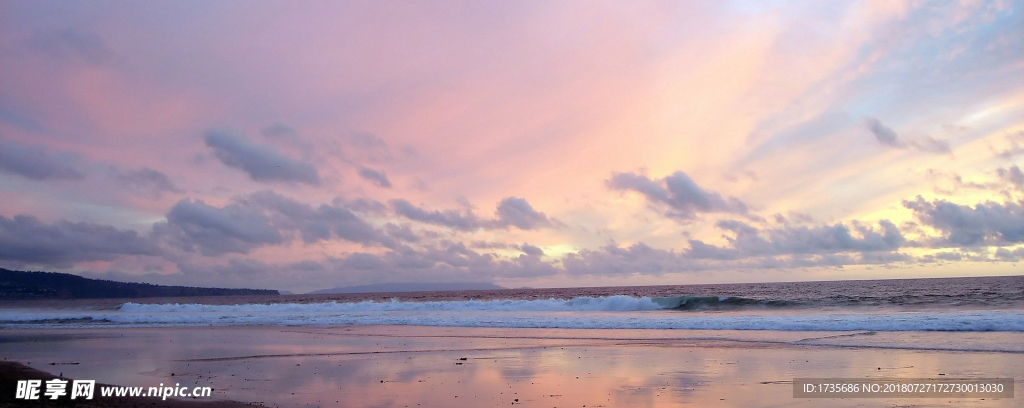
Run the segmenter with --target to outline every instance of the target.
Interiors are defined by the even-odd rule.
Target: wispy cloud
[[[12,218],[0,216],[0,260],[10,265],[46,265],[52,267],[69,267],[79,262],[92,261],[109,261],[125,255],[158,255],[162,252],[155,243],[134,231],[117,229],[113,227],[99,224],[80,222],[59,221],[52,223],[44,223],[35,217],[27,215],[17,215]]]
[[[0,172],[20,176],[34,181],[51,180],[80,180],[84,178],[83,174],[72,165],[76,161],[72,156],[65,154],[53,154],[43,147],[0,142]]]
[[[384,188],[392,188],[392,185],[390,181],[387,177],[385,173],[381,172],[365,167],[361,167],[358,171],[359,176],[363,178],[372,182],[378,186]]]
[[[313,185],[320,184],[320,178],[317,169],[312,165],[303,161],[291,158],[269,146],[256,144],[241,135],[226,130],[211,130],[206,133],[204,140],[207,146],[213,149],[216,156],[221,162],[227,166],[243,170],[255,181],[271,181],[298,182]]]
[[[941,154],[946,154],[951,153],[950,141],[946,140],[939,140],[927,135],[924,135],[916,139],[905,142],[901,141],[897,133],[892,129],[881,123],[878,119],[868,118],[866,122],[868,128],[875,137],[878,142],[886,146],[898,148],[912,148],[920,151]]]
[[[514,227],[524,230],[528,230],[549,227],[554,225],[551,219],[543,213],[535,210],[525,199],[516,197],[507,197],[498,203],[495,213],[495,218],[480,218],[469,210],[427,210],[417,206],[404,199],[391,200],[390,203],[395,213],[411,220],[450,228],[463,231],[471,231],[479,229],[496,229]]]
[[[746,204],[734,197],[723,198],[719,193],[704,190],[700,187],[685,173],[678,171],[662,179],[650,179],[646,175],[631,173],[613,173],[611,178],[607,182],[608,187],[613,190],[637,192],[641,194],[650,202],[656,205],[665,205],[669,208],[665,213],[668,217],[683,219],[690,219],[701,213],[723,213],[744,214],[748,212]]]

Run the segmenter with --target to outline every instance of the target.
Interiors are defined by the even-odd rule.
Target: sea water
[[[499,290],[347,295],[298,295],[231,298],[209,297],[173,298],[112,302],[108,300],[53,302],[44,307],[25,307],[15,301],[0,309],[0,327],[54,327],[65,328],[107,326],[145,327],[164,326],[287,325],[398,325],[520,328],[822,331],[873,331],[1024,332],[1024,276],[996,277],[775,283]]]
[[[555,332],[559,338],[602,339],[720,340],[731,342],[779,343],[815,346],[1024,353],[1024,276],[740,284],[567,288],[356,294],[165,298],[118,300],[14,301],[0,302],[0,329],[102,329],[165,327],[279,326],[392,326],[450,328],[492,328],[497,336],[521,336],[545,338]]]

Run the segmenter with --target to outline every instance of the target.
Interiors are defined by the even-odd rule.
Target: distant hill
[[[14,271],[0,268],[0,299],[68,299],[113,298],[170,297],[197,296],[262,295],[279,295],[279,291],[273,290],[209,288],[158,285],[143,283],[130,283],[105,280],[91,279],[67,273]]]
[[[339,294],[362,293],[415,292],[424,291],[449,291],[472,290],[490,290],[507,289],[504,287],[485,282],[453,282],[451,283],[387,283],[338,287],[310,292],[310,294]]]

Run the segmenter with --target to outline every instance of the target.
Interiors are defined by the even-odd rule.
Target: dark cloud
[[[452,242],[443,242],[418,249],[403,245],[381,254],[362,252],[353,253],[340,258],[332,258],[325,261],[327,268],[343,278],[349,284],[404,281],[412,280],[438,282],[449,281],[488,281],[496,277],[531,277],[552,275],[561,271],[556,267],[540,260],[539,255],[524,254],[516,257],[501,257],[493,254],[474,251],[462,243]]]
[[[1011,250],[1006,248],[998,248],[994,255],[996,259],[1001,261],[1008,262],[1018,262],[1024,259],[1024,248],[1019,248]]]
[[[915,257],[899,252],[903,247],[921,247],[921,242],[909,242],[895,223],[885,220],[870,224],[855,221],[831,224],[793,224],[783,222],[770,228],[738,220],[721,220],[715,225],[725,232],[726,245],[716,245],[693,239],[685,251],[655,248],[641,242],[627,246],[618,246],[614,242],[596,249],[586,249],[571,253],[559,260],[545,259],[542,248],[526,243],[512,245],[480,241],[468,245],[461,242],[420,239],[408,226],[388,225],[384,227],[385,235],[397,241],[382,253],[360,252],[311,264],[308,269],[320,274],[335,273],[351,284],[407,280],[411,277],[429,276],[431,281],[481,281],[497,277],[518,278],[566,274],[574,276],[653,275],[707,271],[808,268],[840,268],[847,265],[882,265],[970,260],[993,261],[1016,261],[1024,254],[1024,250],[1001,249],[994,255],[966,255],[963,250]],[[308,214],[315,209],[266,192],[261,200],[250,196],[238,202],[263,208],[276,208],[270,214],[273,225],[283,225],[274,214],[293,220],[312,219],[315,224],[327,224],[326,220]],[[481,220],[468,212],[425,211],[405,202],[392,202],[392,206],[427,221],[476,228],[497,227],[500,218]],[[959,209],[994,213],[1011,206],[988,204],[974,208],[966,207]],[[495,248],[509,248],[521,251],[521,255],[511,257],[486,252]],[[411,242],[412,237],[419,239],[415,248],[399,242]],[[1008,212],[1020,214],[1022,210],[1014,203]],[[1005,231],[1001,238],[989,241],[1008,241]],[[336,200],[332,206],[344,205],[344,201]],[[296,226],[281,229],[303,229]]]
[[[392,223],[387,223],[384,228],[386,234],[391,237],[404,242],[414,243],[420,241],[421,237],[414,232],[409,225],[399,225]]]
[[[867,118],[865,121],[866,126],[874,135],[878,141],[884,145],[892,147],[904,147],[903,143],[899,142],[897,133],[892,129],[882,124],[878,119],[872,118]]]
[[[134,231],[117,229],[111,226],[80,222],[57,221],[51,224],[46,224],[31,216],[18,215],[10,219],[0,215],[0,260],[17,264],[39,264],[60,267],[68,267],[78,262],[89,261],[108,261],[124,255],[158,255],[161,251],[152,241],[140,235]]]
[[[745,253],[734,248],[709,245],[699,241],[691,241],[691,247],[688,251],[682,252],[651,247],[641,242],[627,247],[621,247],[613,243],[594,250],[584,250],[566,256],[562,261],[565,272],[574,275],[658,275],[669,273],[732,270],[803,268],[812,267],[841,267],[845,265],[870,265],[914,262],[914,257],[894,251],[848,252],[797,253],[762,255]]]
[[[768,235],[775,246],[784,252],[788,253],[843,252],[847,251],[870,252],[885,252],[898,250],[907,244],[907,240],[897,226],[889,220],[879,220],[877,229],[854,220],[851,226],[837,223],[832,225],[795,227],[769,230]]]
[[[511,197],[507,197],[498,203],[496,213],[497,219],[494,223],[500,227],[514,226],[520,229],[525,230],[535,229],[550,226],[553,224],[546,215],[533,209],[531,205],[523,198]]]
[[[163,193],[181,193],[182,191],[174,185],[166,175],[161,172],[148,168],[144,167],[137,170],[125,170],[113,169],[113,176],[119,185],[137,194],[145,196],[157,198],[161,197]]]
[[[924,255],[917,259],[918,262],[925,263],[944,262],[942,261],[952,262],[956,262],[965,259],[964,253],[956,252],[940,252],[940,253]]]
[[[881,144],[891,147],[900,148],[905,148],[909,147],[921,151],[939,154],[948,154],[952,152],[949,140],[931,138],[933,137],[925,135],[917,139],[905,143],[899,140],[898,134],[892,129],[881,123],[878,119],[872,118],[868,118],[864,121],[867,127]]]
[[[93,32],[84,32],[71,29],[65,29],[58,31],[38,32],[34,34],[28,42],[28,46],[33,50],[47,54],[56,59],[64,59],[68,58],[79,59],[95,65],[102,65],[112,60],[113,54],[107,47],[102,38]]]
[[[84,178],[83,174],[70,165],[75,161],[73,157],[66,155],[53,154],[38,146],[25,146],[12,143],[0,143],[0,172],[11,174],[38,181],[53,179],[80,180]]]
[[[773,217],[775,222],[779,224],[789,224],[793,223],[798,224],[808,224],[816,222],[813,217],[807,214],[796,212],[790,211],[787,216],[780,214],[775,214]]]
[[[399,215],[407,218],[411,220],[429,224],[438,225],[463,231],[469,231],[481,228],[483,223],[478,217],[468,210],[463,212],[452,210],[446,210],[442,211],[438,210],[429,211],[416,206],[404,199],[394,199],[389,202],[393,210]]]
[[[462,231],[471,231],[479,229],[487,229],[506,228],[513,226],[520,229],[527,230],[553,226],[553,221],[543,213],[536,211],[524,198],[508,197],[498,203],[494,219],[482,219],[477,216],[469,209],[461,211],[455,210],[426,210],[418,207],[403,199],[396,199],[389,202],[396,213],[411,220],[429,224],[438,225]]]
[[[271,264],[256,259],[240,258],[232,258],[221,264],[196,264],[185,262],[177,262],[177,269],[182,273],[165,276],[160,280],[169,281],[177,280],[182,284],[195,284],[192,282],[201,282],[208,286],[235,288],[278,289],[282,285],[287,285],[297,271],[304,271],[308,275],[312,275],[309,263],[304,262],[296,264]]]
[[[997,173],[1000,178],[1010,183],[1019,189],[1024,188],[1024,173],[1017,165],[1007,168],[1001,168],[997,169]]]
[[[1024,130],[1004,136],[1008,145],[1005,149],[1001,150],[995,152],[997,157],[1005,159],[1011,159],[1024,153]]]
[[[363,167],[358,168],[358,175],[364,179],[368,180],[372,182],[378,186],[384,188],[392,188],[392,184],[388,179],[385,173],[381,172],[369,168]]]
[[[333,203],[314,206],[296,201],[271,191],[265,191],[235,198],[232,203],[222,208],[213,207],[201,202],[181,201],[169,212],[165,223],[159,223],[154,226],[155,233],[177,246],[189,250],[199,249],[204,255],[218,255],[230,252],[246,253],[257,247],[290,242],[289,234],[297,233],[305,243],[315,243],[322,240],[341,239],[370,246],[380,245],[395,246],[396,241],[366,222],[342,200],[337,200]],[[368,204],[360,200],[361,205]]]
[[[648,202],[667,205],[670,209],[664,215],[674,218],[683,219],[690,219],[701,213],[717,212],[722,213],[747,214],[748,210],[746,205],[741,201],[733,197],[725,198],[714,192],[706,191],[698,186],[690,177],[680,170],[663,179],[657,180],[650,179],[646,175],[630,173],[613,173],[611,179],[607,181],[608,187],[614,190],[625,191],[635,191],[645,196]]]
[[[387,263],[377,255],[366,253],[354,253],[341,260],[341,267],[359,270],[381,270],[388,267]]]
[[[207,256],[212,256],[227,253],[246,253],[259,246],[278,244],[285,242],[285,238],[276,227],[271,224],[269,217],[262,212],[251,207],[237,204],[230,204],[222,208],[211,206],[202,201],[180,200],[166,215],[167,221],[154,224],[154,235],[180,248],[190,251],[198,251]]]
[[[540,260],[539,254],[525,254],[511,258],[499,257],[493,254],[476,252],[460,242],[448,242],[436,247],[430,247],[418,250],[407,247],[400,247],[380,257],[393,269],[411,269],[428,270],[434,275],[444,276],[452,280],[471,280],[476,281],[497,277],[531,277],[552,275],[559,272],[558,268]]]
[[[1015,145],[999,152],[997,156],[1006,159],[1011,159],[1014,157],[1024,154],[1024,146],[1019,145],[1015,144]]]
[[[911,263],[915,261],[914,257],[907,254],[894,251],[887,252],[885,251],[877,251],[875,252],[867,252],[861,253],[854,257],[841,263],[836,264],[835,266],[854,265],[887,265],[897,263]]]
[[[904,200],[903,205],[912,211],[920,223],[931,227],[941,232],[942,237],[929,243],[935,247],[967,247],[985,245],[1004,245],[1024,242],[1024,210],[1019,203],[1008,202],[1001,204],[989,201],[971,206],[957,204],[944,200],[926,201],[919,195],[915,201]]]
[[[540,248],[536,246],[526,243],[521,244],[523,245],[519,245],[513,246],[525,254],[531,256],[536,256],[538,257],[544,255],[544,251]]]
[[[688,258],[699,259],[734,260],[743,258],[745,256],[740,251],[733,248],[721,247],[705,243],[700,240],[692,239],[688,241],[690,249],[686,252]]]
[[[255,280],[265,285],[293,288],[297,286],[307,290],[322,289],[328,286],[410,281],[423,282],[473,282],[490,281],[497,277],[518,278],[548,276],[559,273],[560,269],[548,263],[541,261],[539,256],[526,254],[512,257],[505,257],[475,251],[460,243],[450,242],[440,242],[419,249],[402,245],[381,253],[357,252],[338,257],[330,257],[317,261],[305,261],[297,263],[270,264],[255,260],[234,258],[224,264],[212,265],[178,263],[179,275],[177,282],[203,282],[210,286],[252,287]],[[155,277],[149,280],[169,281],[168,277]],[[296,281],[295,276],[302,276],[301,282]]]
[[[653,248],[641,242],[624,248],[611,243],[596,250],[582,250],[576,253],[568,254],[562,261],[565,271],[573,275],[622,275],[639,274],[658,275],[668,272],[681,272],[695,269],[693,263],[676,251]]]
[[[43,125],[36,120],[28,116],[15,111],[9,110],[3,107],[0,107],[0,122],[6,123],[31,132],[40,133],[46,132],[48,130]]]
[[[908,242],[897,226],[887,220],[880,221],[877,229],[854,221],[851,226],[839,223],[830,225],[804,226],[786,226],[761,230],[743,222],[731,220],[717,222],[718,227],[735,235],[726,237],[730,245],[726,247],[719,247],[696,240],[691,240],[688,256],[699,259],[739,259],[761,256],[818,254],[832,254],[848,252],[890,252],[898,250]]]
[[[255,259],[232,257],[221,263],[196,262],[184,258],[173,263],[177,272],[167,273],[141,273],[137,270],[127,271],[114,270],[100,271],[83,271],[81,275],[98,279],[103,279],[132,282],[143,282],[167,285],[198,286],[234,288],[271,289],[293,288],[304,285],[315,285],[334,275],[333,271],[326,269],[324,263],[313,261],[304,261],[292,263],[268,263]],[[302,276],[304,281],[296,282],[296,276]],[[323,287],[311,286],[318,289]]]
[[[216,157],[225,165],[243,170],[255,181],[269,181],[298,182],[313,185],[318,185],[320,181],[317,169],[309,163],[291,158],[281,153],[272,147],[253,143],[243,136],[221,130],[209,130],[205,136],[205,144],[214,149]]]
[[[733,220],[721,220],[716,223],[716,226],[721,229],[731,231],[739,235],[746,235],[755,234],[758,232],[757,228],[750,225],[741,221]]]
[[[316,207],[296,201],[271,191],[264,191],[235,199],[241,204],[266,214],[272,220],[274,225],[282,230],[299,231],[304,243],[310,243],[337,238],[370,246],[379,244],[391,247],[395,245],[395,241],[365,221],[342,200],[336,200],[331,204],[322,204]]]
[[[348,200],[343,200],[336,198],[333,202],[338,205],[342,204],[347,208],[355,212],[369,214],[382,215],[386,214],[388,210],[388,206],[378,201],[370,199],[359,198]]]
[[[481,241],[475,241],[471,242],[470,247],[477,249],[503,249],[511,247],[509,244],[498,242]]]

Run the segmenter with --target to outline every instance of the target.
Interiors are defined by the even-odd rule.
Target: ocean
[[[260,325],[269,326],[384,325],[513,328],[722,330],[766,331],[977,332],[1024,332],[1024,276],[731,284],[495,290],[372,294],[165,298],[134,300],[84,300],[33,302],[6,302],[0,305],[0,328],[179,327]]]

